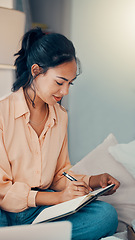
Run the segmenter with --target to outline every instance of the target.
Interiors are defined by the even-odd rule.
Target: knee
[[[109,235],[113,235],[116,231],[118,226],[118,216],[116,211],[114,207],[111,205],[107,203],[103,202],[104,208],[103,206],[104,216],[104,223],[106,227],[107,233],[106,233],[109,237]]]

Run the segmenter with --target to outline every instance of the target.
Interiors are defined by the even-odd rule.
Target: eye
[[[56,81],[57,84],[61,86],[62,85],[64,84],[62,83],[60,83]]]

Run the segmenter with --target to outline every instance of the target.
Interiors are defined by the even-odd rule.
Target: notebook
[[[56,205],[54,205],[43,210],[36,218],[33,222],[32,224],[36,224],[37,223],[53,221],[74,213],[78,211],[83,207],[89,203],[93,201],[108,191],[112,189],[112,188],[116,185],[112,184],[108,186],[107,187],[98,189],[89,193],[89,194],[73,199]]]

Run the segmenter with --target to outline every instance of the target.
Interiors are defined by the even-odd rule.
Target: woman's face
[[[51,68],[44,74],[39,74],[33,81],[36,91],[36,100],[39,100],[45,102],[50,105],[54,105],[57,102],[61,100],[61,98],[69,93],[69,86],[72,84],[76,77],[77,67],[76,62],[77,61],[73,60],[72,61],[64,63],[55,67]]]

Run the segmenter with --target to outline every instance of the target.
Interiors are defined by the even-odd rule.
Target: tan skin
[[[50,69],[44,74],[40,74],[37,76],[38,73],[40,73],[40,67],[36,64],[32,64],[31,72],[34,78],[33,82],[36,92],[35,105],[35,109],[29,101],[25,92],[24,91],[25,96],[30,112],[30,117],[31,121],[30,124],[37,134],[39,138],[44,128],[45,122],[47,121],[48,113],[48,105],[54,105],[57,101],[59,99],[68,94],[70,85],[72,84],[76,77],[77,66],[76,65],[76,61],[72,60],[71,62],[64,63],[56,67]],[[114,193],[120,184],[117,180],[110,175],[106,173],[98,175],[91,176],[89,182],[89,186],[83,181],[80,175],[76,176],[77,181],[71,181],[67,180],[66,187],[59,192],[38,192],[36,196],[36,205],[53,205],[70,200],[74,198],[88,194],[89,191],[94,189],[98,187],[104,187],[114,182],[115,186],[108,194]],[[28,87],[28,93],[31,98],[33,98],[33,91]],[[36,125],[35,123],[40,123],[42,124]],[[45,117],[45,120],[41,123],[41,122]]]

